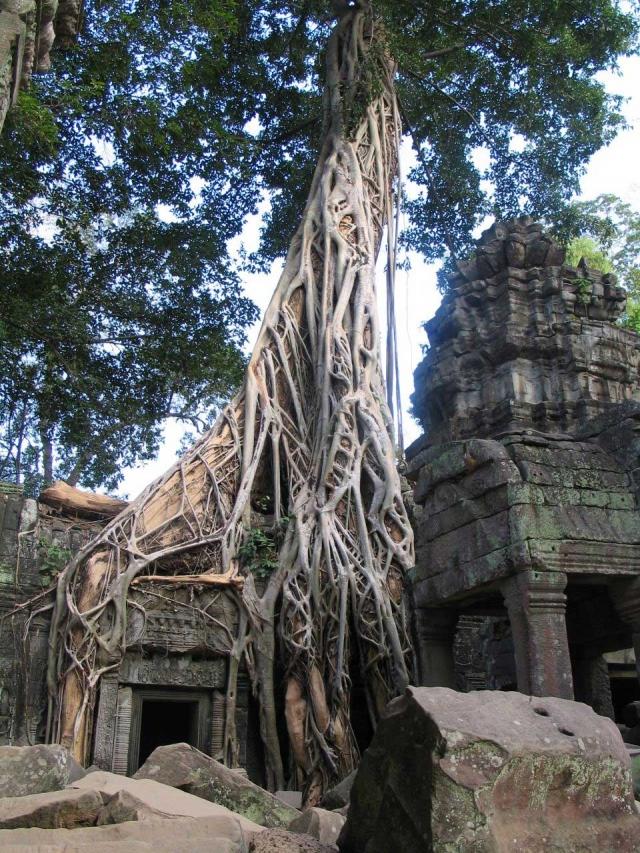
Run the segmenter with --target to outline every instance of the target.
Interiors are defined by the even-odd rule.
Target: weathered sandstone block
[[[37,828],[48,829],[86,827],[94,825],[103,805],[103,798],[96,791],[68,789],[17,797],[8,797],[0,799],[0,829]]]
[[[0,746],[0,797],[18,797],[63,789],[70,783],[84,775],[84,771],[64,747],[57,745],[37,745],[24,747],[10,746]]]
[[[261,831],[262,827],[251,821],[241,814],[236,813],[220,804],[208,801],[152,779],[133,779],[102,771],[99,771],[88,775],[73,785],[77,791],[96,792],[106,804],[98,816],[97,824],[101,825],[156,817],[160,818],[169,817],[192,818],[196,819],[222,816],[235,820],[244,832],[251,838],[252,833]]]
[[[454,853],[506,853],[510,851],[578,853],[639,850],[640,820],[635,810],[628,753],[612,720],[596,715],[588,706],[570,701],[488,691],[463,694],[444,688],[410,688],[405,695],[391,702],[371,744],[364,755],[352,789],[349,814],[338,844],[342,853]]]
[[[335,843],[345,822],[345,817],[335,812],[316,807],[307,809],[290,823],[289,828],[290,832],[305,834],[310,836],[327,845]]]
[[[131,821],[116,825],[72,829],[28,829],[0,830],[0,849],[9,853],[111,853],[173,853],[180,850],[196,853],[246,853],[249,842],[238,822],[231,816],[221,816],[192,819],[185,818],[153,819],[139,822]]]
[[[250,781],[242,774],[228,768],[186,743],[158,747],[135,774],[134,779],[151,779],[187,792],[208,801],[222,805],[260,825],[270,827],[286,826],[299,814],[298,810],[288,805]]]

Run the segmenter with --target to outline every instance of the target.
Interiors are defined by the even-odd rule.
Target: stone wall
[[[41,740],[47,704],[44,682],[50,609],[35,614],[26,633],[26,618],[9,618],[15,607],[46,590],[55,574],[73,553],[77,552],[100,528],[104,522],[68,517],[33,499],[25,498],[20,488],[8,483],[0,483],[0,744],[34,742]],[[41,606],[48,604],[43,595]]]
[[[51,64],[50,51],[56,38],[62,48],[68,47],[78,33],[81,17],[81,0],[0,0],[0,132],[9,108],[14,104],[21,89],[27,88],[33,72],[42,72],[48,70]]]
[[[130,589],[127,632],[127,651],[120,663],[101,679],[93,722],[89,762],[108,770],[123,773],[137,770],[144,702],[187,701],[198,708],[193,746],[222,760],[228,661],[237,628],[238,610],[235,598],[215,589],[157,583]],[[87,493],[81,493],[85,507],[72,512],[69,501],[59,506],[60,484],[43,492],[40,502],[24,496],[21,488],[0,481],[0,744],[32,744],[45,740],[47,710],[46,669],[52,600],[52,581],[69,559],[98,534],[106,519],[90,520],[97,501],[87,501]],[[235,717],[238,745],[237,760],[258,783],[262,778],[262,751],[247,672],[239,673]],[[172,719],[165,720],[168,733],[172,730]]]
[[[456,689],[465,692],[482,689],[499,690],[516,689],[517,678],[512,635],[508,619],[504,618],[475,615],[461,615],[457,623],[453,649],[454,659],[455,685]]]

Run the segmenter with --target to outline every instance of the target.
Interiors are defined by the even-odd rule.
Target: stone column
[[[118,698],[118,678],[117,673],[108,673],[100,679],[99,694],[94,726],[95,733],[92,763],[104,770],[112,771],[113,763],[114,744],[116,736],[116,729]]]
[[[249,680],[247,675],[239,672],[237,682],[235,722],[236,726],[237,747],[238,751],[237,756],[239,766],[246,769],[247,763],[248,712],[249,692]]]
[[[602,655],[580,654],[574,658],[575,695],[576,700],[590,705],[597,714],[615,720],[607,662]]]
[[[416,635],[421,686],[439,686],[455,688],[453,647],[458,617],[457,612],[450,609],[417,607],[415,613]]]
[[[565,617],[566,609],[566,596],[564,592],[567,581],[566,574],[556,572],[524,571],[503,582],[502,589],[511,624],[515,650],[518,690],[529,695],[550,696],[573,699],[573,684]]]

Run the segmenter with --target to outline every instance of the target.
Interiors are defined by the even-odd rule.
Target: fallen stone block
[[[91,790],[99,792],[103,797],[106,800],[133,782],[129,777],[107,771],[97,770],[86,774],[86,776],[69,784],[68,787],[79,790]]]
[[[320,807],[324,809],[331,810],[343,809],[349,805],[351,789],[357,772],[354,770],[339,783],[325,793],[320,802]]]
[[[0,829],[7,829],[35,827],[45,829],[86,827],[94,825],[103,806],[103,800],[99,793],[92,791],[68,789],[18,797],[9,797],[0,799]]]
[[[251,837],[243,832],[239,822],[233,815],[228,814],[215,817],[195,818],[155,819],[89,828],[44,830],[40,829],[30,829],[0,830],[0,850],[10,853],[103,853],[174,853],[181,851],[196,853],[247,853]]]
[[[481,691],[464,694],[445,688],[409,688],[405,695],[390,703],[360,764],[351,793],[349,813],[338,843],[342,853],[416,853],[420,851],[468,853],[505,853],[509,851],[543,853],[638,853],[640,820],[635,811],[629,757],[615,724],[583,704],[561,699],[531,697],[516,693]]]
[[[252,839],[249,849],[249,853],[336,853],[337,849],[334,845],[325,845],[308,835],[290,832],[281,828],[270,828],[257,835]]]
[[[334,812],[315,807],[304,811],[289,824],[289,831],[309,835],[324,844],[331,845],[336,843],[341,830],[345,822],[345,817]]]
[[[195,796],[223,806],[262,826],[271,827],[286,826],[299,814],[298,810],[284,803],[273,795],[248,780],[245,775],[228,768],[186,743],[180,743],[167,746],[158,747],[134,775],[134,779],[152,779],[189,793]]]
[[[18,797],[60,790],[84,775],[85,771],[74,759],[67,749],[59,745],[38,745],[25,747],[11,746],[0,746],[0,797]]]
[[[151,815],[162,817],[169,816],[198,818],[211,817],[227,817],[235,819],[243,830],[250,835],[263,830],[261,826],[219,804],[204,800],[188,793],[149,779],[132,780],[107,803],[99,819],[100,823],[114,823],[145,818]]]
[[[114,794],[101,809],[96,820],[96,825],[100,826],[116,824],[132,821],[148,820],[154,818],[165,818],[169,816],[166,812],[162,812],[150,806],[142,800],[129,793],[126,788]]]
[[[73,785],[77,791],[90,790],[101,796],[105,804],[98,818],[99,825],[144,819],[151,817],[184,817],[195,818],[218,817],[230,817],[237,821],[241,828],[250,835],[261,830],[261,826],[217,803],[211,802],[155,780],[129,778],[101,771],[89,775]]]
[[[302,809],[302,791],[286,790],[277,790],[274,795],[279,800],[289,806],[298,810]]]

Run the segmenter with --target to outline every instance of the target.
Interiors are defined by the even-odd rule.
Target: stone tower
[[[426,432],[409,450],[409,475],[414,483],[416,503],[424,508],[417,522],[417,563],[413,579],[423,683],[451,685],[453,675],[452,642],[460,616],[509,616],[520,692],[582,698],[612,714],[610,698],[598,691],[606,671],[602,654],[634,645],[640,659],[640,336],[617,322],[625,308],[625,295],[614,278],[580,264],[577,268],[563,266],[564,252],[532,220],[525,218],[496,225],[481,238],[476,254],[451,277],[449,291],[435,317],[426,325],[431,345],[415,375],[414,409]]]

